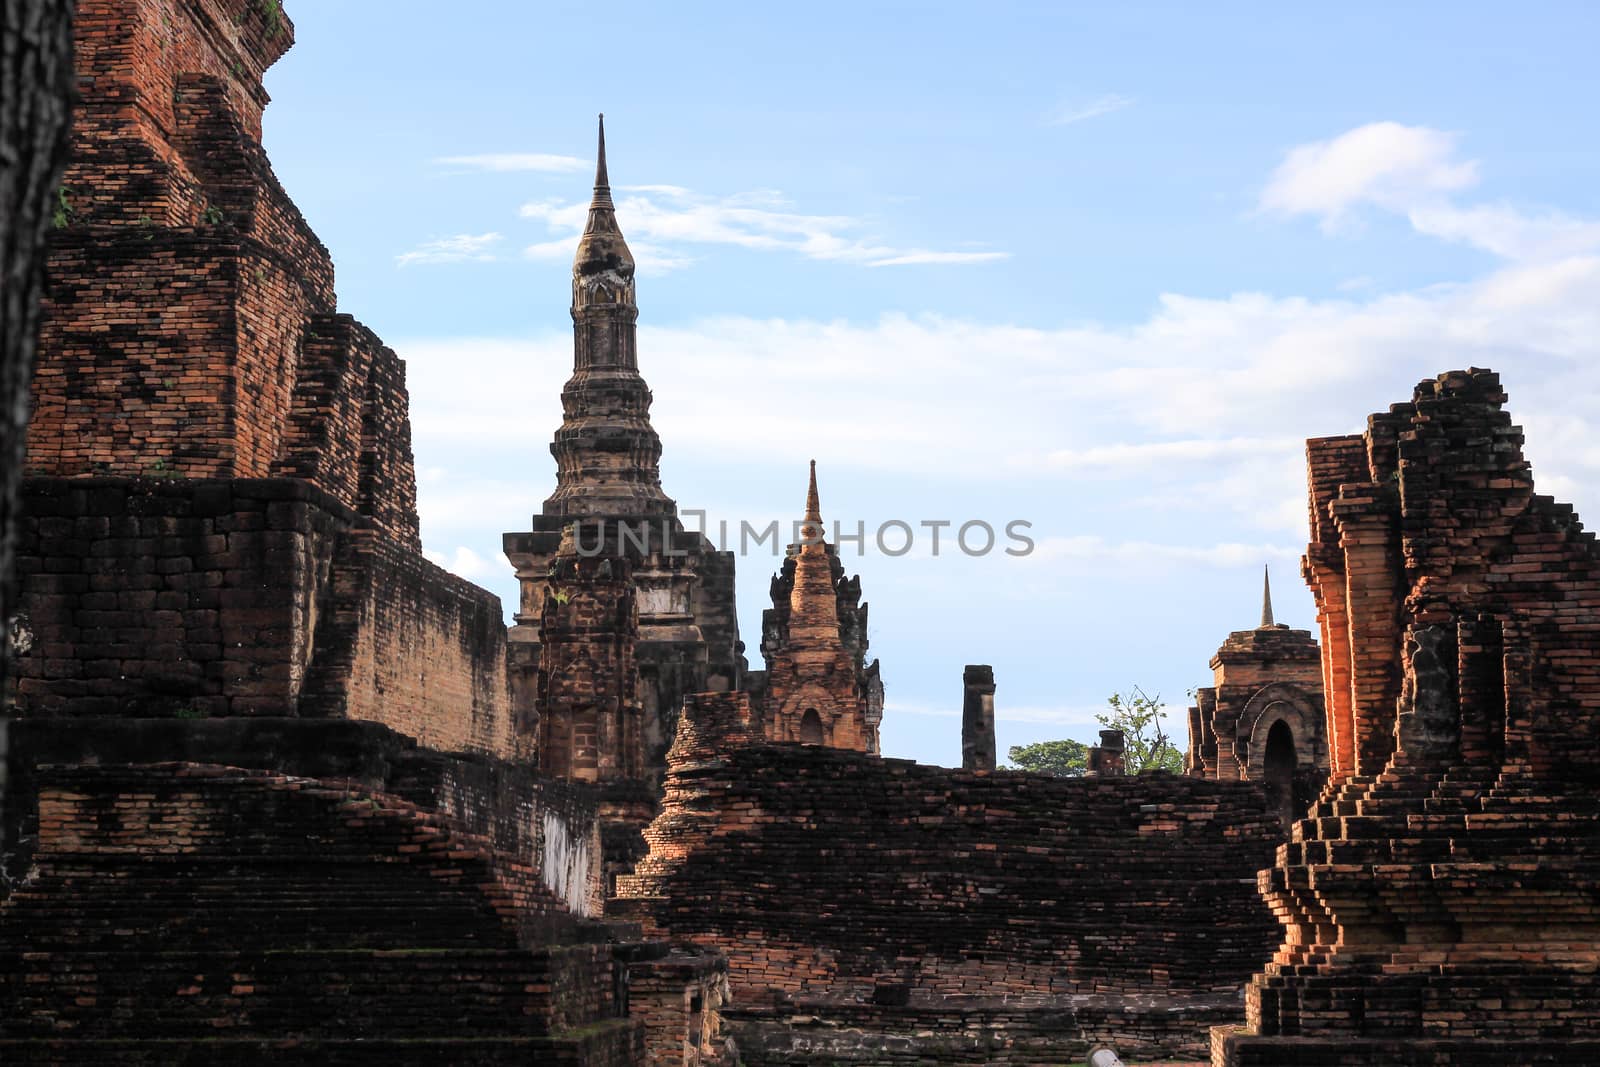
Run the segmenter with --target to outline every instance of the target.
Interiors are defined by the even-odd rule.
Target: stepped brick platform
[[[598,915],[602,902],[600,822],[597,801],[583,786],[542,779],[529,768],[483,755],[436,753],[378,723],[257,717],[131,719],[129,718],[29,718],[11,723],[10,777],[0,808],[5,854],[0,870],[0,900],[6,895],[6,879],[16,880],[27,867],[39,832],[40,767],[139,764],[175,761],[249,767],[302,778],[335,779],[372,792],[391,794],[451,820],[454,826],[489,839],[497,851],[515,856],[538,870],[543,882],[575,916]]]
[[[1537,494],[1496,375],[1472,369],[1421,383],[1412,401],[1372,417],[1365,435],[1310,443],[1313,538],[1304,568],[1318,602],[1328,687],[1331,783],[1261,879],[1261,889],[1285,929],[1283,944],[1247,988],[1248,1023],[1213,1035],[1216,1067],[1491,1064],[1592,1064],[1600,1062],[1600,679],[1600,550],[1569,508]]]
[[[1271,946],[1274,927],[1252,886],[1281,832],[1259,786],[1162,775],[1071,780],[1006,772],[956,771],[825,747],[766,743],[756,732],[743,694],[700,694],[690,702],[671,753],[663,813],[644,834],[651,850],[632,876],[621,878],[607,914],[639,920],[649,933],[725,950],[733,999],[728,1022],[749,1062],[859,1062],[873,1042],[910,1041],[906,1057],[955,1062],[1061,1063],[1081,1058],[1102,1033],[1122,1035],[1125,1055],[1204,1055],[1209,1025],[1241,1018],[1240,985]],[[859,1029],[842,1043],[815,1037]]]
[[[643,1053],[641,1025],[617,1017],[614,966],[603,926],[574,919],[530,867],[435,812],[351,784],[209,765],[181,764],[54,768],[39,771],[40,841],[34,869],[0,909],[0,992],[10,1008],[0,1026],[0,1051],[27,1062],[79,1062],[91,1056],[113,1062],[199,1062],[205,1051],[246,1058],[285,1045],[306,1061],[376,1062],[375,1046],[417,1043],[452,1049],[451,1062],[510,1062],[513,1054],[575,1064],[633,1064]]]

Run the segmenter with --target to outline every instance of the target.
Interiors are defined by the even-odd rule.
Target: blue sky
[[[960,669],[971,661],[995,665],[1001,747],[1059,736],[1090,738],[1107,694],[1137,684],[1181,706],[1226,632],[1255,623],[1262,563],[1272,565],[1279,621],[1311,627],[1314,608],[1295,572],[1305,540],[1303,438],[1354,431],[1424,377],[1469,364],[1501,371],[1542,489],[1584,508],[1600,495],[1600,175],[1592,52],[1600,10],[1588,4],[1492,5],[1036,4],[556,5],[342,1],[286,4],[298,43],[267,75],[266,145],[279,176],[335,257],[341,303],[408,359],[425,547],[444,563],[513,602],[516,585],[499,549],[501,531],[523,528],[555,481],[548,446],[570,362],[569,251],[592,171],[594,114],[604,110],[620,222],[641,263],[641,366],[655,393],[666,489],[684,507],[761,524],[799,512],[808,457],[818,459],[825,517],[849,522],[1028,519],[1039,549],[1025,559],[952,553],[846,557],[862,578],[888,692],[884,751],[936,763],[959,761]],[[754,649],[773,557],[739,561],[741,629]]]

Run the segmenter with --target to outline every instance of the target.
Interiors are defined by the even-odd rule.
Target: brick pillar
[[[1086,776],[1123,776],[1125,772],[1125,738],[1122,730],[1106,729],[1100,731],[1100,744],[1088,749],[1086,760]]]
[[[1394,750],[1394,713],[1401,686],[1398,656],[1403,630],[1397,615],[1405,592],[1402,581],[1397,509],[1388,490],[1358,487],[1335,506],[1345,558],[1346,610],[1349,621],[1349,653],[1355,774],[1365,776],[1380,775]]]
[[[963,767],[967,769],[992,770],[996,768],[996,746],[994,708],[995,685],[992,666],[986,665],[967,665],[964,671],[963,683],[964,687],[962,741]]]

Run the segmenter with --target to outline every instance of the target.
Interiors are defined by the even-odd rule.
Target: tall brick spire
[[[662,491],[659,472],[660,440],[648,421],[652,394],[637,370],[635,264],[618,224],[609,186],[602,115],[600,123],[596,178],[587,220],[574,260],[571,315],[574,323],[574,372],[562,391],[564,419],[550,448],[558,464],[557,490],[544,504],[545,514],[575,518],[675,514],[675,503]]]

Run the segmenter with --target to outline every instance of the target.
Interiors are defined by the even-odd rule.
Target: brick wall
[[[1166,776],[1064,780],[1014,773],[949,770],[820,747],[757,743],[744,694],[703,694],[690,703],[671,754],[663,812],[645,833],[652,852],[619,887],[614,914],[643,920],[654,933],[718,947],[729,955],[734,1004],[741,1009],[820,996],[866,1004],[896,988],[917,1005],[952,997],[1039,996],[1071,1018],[1073,997],[1114,995],[1183,998],[1235,992],[1275,939],[1272,922],[1250,885],[1280,832],[1258,786]],[[1195,1050],[1206,1040],[1198,1026],[1184,1040]],[[1063,1040],[1076,1041],[1076,1023],[1062,1023]]]
[[[194,717],[294,713],[312,656],[312,633],[321,590],[326,588],[336,537],[351,516],[307,484],[290,480],[70,479],[35,478],[25,481],[18,566],[21,599],[35,633],[35,648],[20,662],[19,715],[136,715]]]
[[[291,411],[273,471],[313,481],[348,507],[370,517],[374,526],[413,551],[421,550],[404,363],[369,330],[348,315],[314,316],[305,334]]]
[[[286,269],[247,239],[213,229],[108,228],[56,232],[50,261],[51,295],[46,307],[25,463],[29,473],[58,475],[175,473],[195,477],[266,475],[271,461],[259,454],[287,410],[287,395],[293,374],[294,340],[275,336],[273,349],[242,339],[238,318],[242,287],[268,290],[290,301]],[[270,409],[259,402],[263,391],[284,401],[263,426],[253,416]],[[272,335],[299,318],[293,311],[275,320]],[[256,400],[246,403],[241,425],[240,395]]]
[[[421,559],[404,365],[371,331],[335,309],[331,260],[273,175],[260,143],[261,73],[289,46],[293,30],[278,5],[246,0],[85,0],[76,26],[82,106],[60,228],[55,231],[27,458],[32,476],[23,590],[41,641],[18,686],[19,709],[28,715],[338,715],[383,721],[437,747],[509,754],[504,634],[498,599]]]
[[[498,598],[442,570],[413,551],[367,528],[336,500],[298,479],[35,478],[27,480],[18,562],[21,598],[35,635],[34,651],[19,662],[18,713],[24,715],[129,715],[179,717],[298,714],[366,719],[386,723],[434,748],[512,754],[504,629]]]
[[[602,860],[601,824],[594,795],[580,786],[536,776],[529,768],[496,760],[466,760],[418,750],[397,761],[397,772],[390,784],[394,792],[450,817],[456,825],[492,840],[498,850],[523,857],[539,871],[544,885],[576,916],[598,916],[602,913],[605,887]]]
[[[316,655],[300,705],[301,714],[333,716],[382,722],[430,747],[510,756],[513,752],[506,667],[506,636],[499,599],[369,530],[355,529],[342,535],[331,565],[331,590],[316,625]]]

